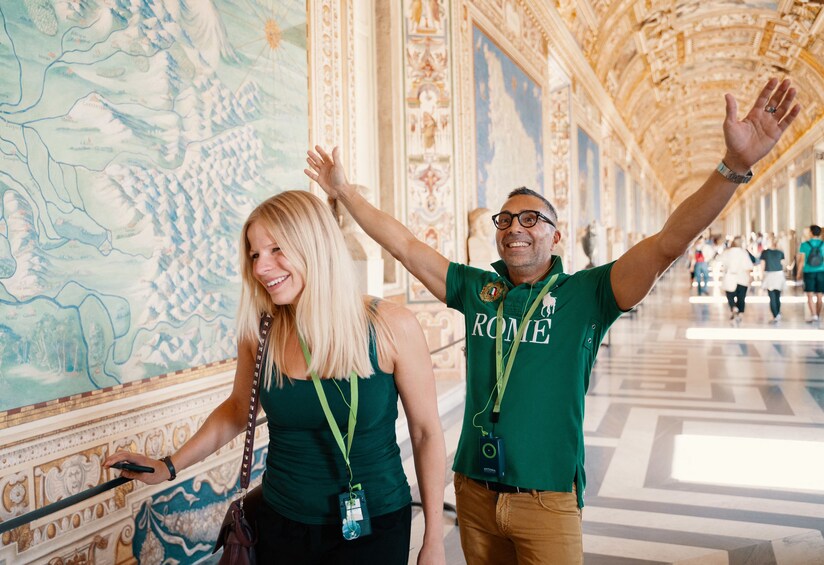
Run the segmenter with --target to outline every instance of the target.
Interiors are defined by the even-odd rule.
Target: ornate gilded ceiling
[[[765,162],[766,166],[824,116],[824,0],[681,0],[556,0],[554,4],[642,149],[676,203],[696,189],[724,152],[720,126],[724,116],[724,92],[736,94],[742,115],[769,76],[792,77],[804,110]]]

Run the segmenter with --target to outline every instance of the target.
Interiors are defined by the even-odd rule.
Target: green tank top
[[[272,378],[272,387],[262,390],[260,402],[268,418],[269,444],[263,483],[264,500],[279,513],[287,518],[306,524],[339,524],[338,495],[348,488],[348,475],[342,455],[330,430],[311,380],[285,380],[280,389]],[[375,344],[373,338],[370,342],[370,358],[375,375],[359,380],[359,409],[350,459],[355,483],[360,483],[364,490],[370,515],[374,517],[398,510],[411,502],[410,489],[404,473],[395,431],[398,395],[393,375],[379,371]],[[350,388],[347,380],[322,379],[322,385],[332,412],[343,435],[348,427],[348,409],[343,400],[350,401]]]

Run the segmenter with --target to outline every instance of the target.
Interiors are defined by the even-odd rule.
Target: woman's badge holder
[[[339,495],[339,506],[342,524],[342,533],[345,540],[352,540],[371,534],[371,528],[370,519],[366,503],[365,492],[361,489],[344,492]]]
[[[350,390],[350,401],[347,402],[340,388],[336,385],[343,401],[349,408],[347,443],[344,443],[343,435],[331,411],[319,377],[316,372],[312,370],[311,375],[313,384],[331,432],[343,456],[349,478],[347,491],[339,495],[339,506],[342,528],[342,534],[345,540],[352,540],[371,534],[370,518],[366,504],[365,494],[360,484],[352,485],[353,474],[350,462],[350,455],[357,421],[358,403],[358,375],[353,371],[349,374]],[[312,366],[312,358],[302,337],[298,336],[300,345],[303,351],[307,366]]]

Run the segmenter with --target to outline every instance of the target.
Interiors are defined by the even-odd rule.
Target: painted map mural
[[[0,3],[0,362],[0,411],[235,357],[234,318],[238,296],[237,237],[243,221],[255,203],[278,191],[308,186],[302,172],[308,137],[308,110],[305,2],[292,0],[23,0]]]
[[[478,207],[487,207],[497,212],[511,190],[524,185],[544,195],[542,119],[542,89],[477,27],[473,27],[476,146]]]

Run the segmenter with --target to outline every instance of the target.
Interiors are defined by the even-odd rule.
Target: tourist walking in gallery
[[[773,317],[769,322],[775,324],[779,323],[781,319],[781,294],[786,286],[786,278],[784,273],[785,259],[784,252],[779,249],[777,239],[774,237],[768,240],[768,248],[763,251],[759,259],[764,273],[762,284],[762,288],[766,289],[768,293],[770,302],[770,310]]]

